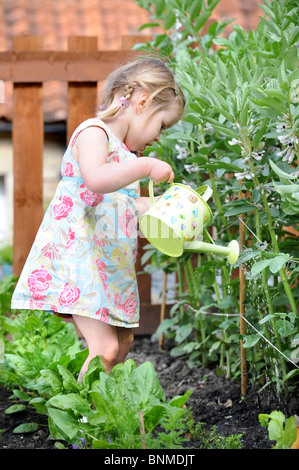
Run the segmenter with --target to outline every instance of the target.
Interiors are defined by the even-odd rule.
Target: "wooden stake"
[[[161,308],[160,319],[160,323],[164,320],[165,316],[165,309],[166,299],[167,279],[167,275],[165,271],[163,274],[163,282],[162,299]],[[159,351],[162,351],[163,347],[164,335],[165,334],[161,333],[159,343]]]
[[[240,265],[239,270],[239,274],[240,286],[239,295],[240,323],[240,334],[242,335],[246,334],[246,323],[244,319],[246,313],[245,311],[245,307],[243,304],[245,300],[246,292],[246,282],[244,269]],[[241,361],[241,394],[246,396],[247,392],[247,369],[246,354],[246,350],[243,346],[244,341],[241,339],[240,343]],[[245,247],[245,226],[240,219],[239,225],[239,231],[241,250]],[[244,220],[244,213],[239,217]]]

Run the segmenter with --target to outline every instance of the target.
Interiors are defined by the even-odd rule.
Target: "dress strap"
[[[104,131],[107,137],[109,143],[109,138],[108,134],[106,130],[102,125],[98,124],[89,124],[78,130],[78,132],[71,138],[71,142],[70,143],[72,148],[75,143],[77,138],[81,132],[90,127],[97,127]]]

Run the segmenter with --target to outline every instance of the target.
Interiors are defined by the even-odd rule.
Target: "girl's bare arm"
[[[174,177],[172,169],[167,163],[157,159],[148,157],[140,157],[131,161],[120,163],[107,163],[107,136],[101,129],[92,127],[87,129],[78,136],[75,146],[81,174],[86,186],[90,191],[100,194],[109,193],[117,190],[145,177],[148,177],[156,183],[165,181],[170,183]]]

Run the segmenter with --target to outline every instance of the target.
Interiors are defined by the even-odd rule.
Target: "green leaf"
[[[233,215],[236,215],[253,211],[255,208],[253,205],[249,204],[243,204],[241,205],[236,205],[235,207],[231,207],[223,214],[227,217],[229,217]]]
[[[57,368],[62,377],[63,385],[64,388],[67,392],[80,391],[80,387],[76,379],[72,373],[64,366],[62,365],[58,365]]]
[[[291,449],[293,443],[296,441],[297,437],[297,427],[296,423],[295,418],[293,415],[286,420],[284,433],[283,442],[285,446],[287,449]]]
[[[158,404],[153,406],[150,410],[146,411],[143,416],[144,420],[145,428],[147,432],[152,432],[157,426],[165,415],[166,413],[165,405],[163,404]]]
[[[193,389],[191,389],[182,396],[176,396],[172,398],[169,402],[169,405],[177,407],[181,407],[188,401],[190,394],[191,396],[192,390]]]
[[[55,395],[61,392],[63,387],[63,386],[62,382],[57,373],[49,369],[45,369],[40,371],[41,374],[45,381],[52,389],[52,394]]]
[[[285,264],[290,258],[289,254],[284,254],[286,255],[281,255],[277,256],[270,261],[269,266],[271,272],[274,273],[278,272]]]
[[[267,126],[263,126],[255,135],[252,141],[252,144],[254,148],[256,148],[268,129]]]
[[[295,329],[293,324],[290,321],[286,320],[278,320],[276,323],[276,327],[279,335],[283,336],[281,337],[286,337],[292,334],[293,334]]]
[[[238,83],[238,79],[235,67],[232,63],[230,63],[228,69],[228,73],[227,80],[229,84],[229,86],[232,92],[234,92],[237,87]]]
[[[142,25],[138,30],[138,31],[142,31],[144,29],[154,27],[160,27],[160,24],[158,23],[150,22],[152,23],[147,23]]]
[[[80,428],[81,423],[77,422],[79,421],[73,417],[66,411],[61,410],[54,408],[48,407],[49,415],[53,423],[57,429],[60,435],[69,442],[72,442],[75,437],[78,436]]]
[[[262,271],[268,267],[271,261],[272,260],[267,259],[265,260],[261,260],[254,264],[251,270],[252,275],[254,276],[258,274]]]
[[[209,122],[214,129],[220,132],[220,133],[232,138],[238,139],[239,137],[239,135],[234,131],[230,128],[224,125],[223,125],[214,119],[213,118],[209,118],[205,116],[202,116],[203,119]]]
[[[18,375],[22,375],[26,377],[28,379],[34,379],[37,375],[37,370],[34,366],[29,360],[17,355],[13,354],[5,354],[5,357],[8,361],[9,365],[15,369],[17,371]]]
[[[127,384],[127,392],[126,397],[130,405],[142,410],[145,411],[158,399],[165,403],[165,396],[152,363],[150,362],[145,362],[134,370]]]
[[[203,12],[200,16],[199,14],[198,18],[195,23],[194,27],[195,31],[197,31],[201,30],[207,21],[211,14],[211,12],[209,11],[205,11],[207,12]]]
[[[26,405],[20,404],[15,404],[13,405],[12,405],[5,410],[5,414],[10,414],[22,411],[26,408]]]
[[[36,431],[39,427],[39,424],[35,422],[30,422],[32,423],[25,423],[20,425],[16,427],[13,431],[14,434],[28,433]]]
[[[197,0],[192,2],[190,10],[190,16],[191,20],[194,20],[198,15],[201,10],[202,6],[202,0]]]
[[[48,400],[47,405],[53,408],[58,408],[62,410],[74,410],[81,414],[86,415],[90,412],[90,405],[87,400],[78,394],[74,393],[71,393],[66,395],[57,395],[53,397]]]
[[[287,52],[285,56],[285,65],[287,70],[294,71],[297,67],[297,45],[294,44]]]
[[[13,390],[13,394],[18,398],[23,401],[30,401],[32,397],[27,393],[18,389],[14,389],[16,390]]]
[[[244,338],[245,342],[244,340],[243,346],[244,348],[248,348],[252,347],[260,340],[261,336],[257,334],[252,334],[254,335],[246,335]]]
[[[182,342],[189,336],[193,329],[192,324],[187,324],[182,326],[177,329],[175,338],[176,342],[180,343]]]

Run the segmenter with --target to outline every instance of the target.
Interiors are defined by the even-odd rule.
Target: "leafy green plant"
[[[110,448],[114,449],[143,448],[175,448],[180,447],[184,425],[183,421],[186,415],[186,410],[182,407],[187,401],[191,391],[181,397],[175,397],[167,403],[153,366],[149,361],[137,367],[133,360],[129,359],[125,363],[115,366],[109,375],[105,374],[100,358],[96,358],[90,362],[88,371],[84,375],[82,383],[77,383],[75,379],[66,381],[58,393],[53,395],[46,403],[47,411],[49,418],[49,427],[54,438],[63,439],[70,443],[79,444],[79,439],[84,439],[86,448]],[[152,435],[159,424],[164,430]],[[61,367],[57,376],[62,386]],[[141,434],[141,418],[145,428]],[[63,375],[67,370],[63,369]],[[69,380],[72,376],[68,374]]]
[[[84,440],[86,448],[181,448],[184,437],[186,410],[183,406],[187,401],[191,390],[183,396],[175,397],[167,403],[152,363],[147,362],[137,367],[134,361],[130,360],[118,365],[107,375],[99,355],[92,359],[83,377],[82,382],[78,382],[78,376],[89,350],[83,350],[73,325],[63,322],[61,318],[38,311],[25,311],[7,318],[5,302],[5,314],[0,316],[3,336],[11,334],[11,341],[5,340],[4,362],[1,366],[1,384],[13,391],[14,403],[6,410],[6,414],[16,413],[24,410],[26,406],[34,407],[37,413],[48,415],[48,424],[51,435],[55,439],[80,446]],[[24,423],[14,430],[15,433],[32,432],[38,428],[38,423]],[[7,302],[12,293],[12,288],[3,293]],[[10,286],[11,279],[2,282],[2,286]]]
[[[177,182],[187,183],[196,188],[205,183],[213,188],[213,201],[209,201],[213,214],[213,238],[220,244],[226,244],[234,238],[238,238],[238,225],[245,225],[245,245],[238,261],[233,268],[242,268],[246,275],[246,315],[257,331],[250,331],[242,338],[248,351],[248,357],[254,361],[253,378],[258,372],[260,383],[275,384],[279,393],[286,385],[286,378],[292,378],[297,370],[285,359],[294,357],[294,339],[298,333],[299,322],[298,307],[299,289],[297,283],[299,264],[298,237],[298,187],[299,110],[298,101],[298,8],[294,0],[266,1],[260,6],[265,13],[255,31],[246,32],[239,24],[230,25],[233,31],[228,37],[225,31],[229,21],[207,23],[218,1],[138,0],[138,4],[149,11],[154,23],[164,31],[147,43],[134,46],[139,50],[160,55],[173,69],[188,99],[184,119],[166,133],[147,152],[165,160],[173,166]],[[225,369],[228,377],[238,372],[232,369],[240,339],[239,332],[239,281],[224,261],[212,255],[186,256],[176,262],[158,256],[162,270],[177,267],[179,308],[173,311],[172,326],[168,321],[168,334],[179,338],[178,348],[205,365],[218,354],[220,368]],[[187,331],[191,328],[183,343],[177,333],[182,326]],[[218,313],[230,315],[233,323],[223,322]],[[270,341],[275,348],[268,348]]]
[[[1,382],[8,387],[17,385],[21,390],[25,389],[38,392],[38,387],[42,392],[43,388],[40,378],[40,371],[60,363],[64,364],[70,362],[72,357],[77,355],[82,356],[76,363],[78,368],[83,365],[85,353],[81,353],[81,345],[73,325],[63,322],[61,318],[50,315],[45,316],[43,312],[37,311],[25,311],[9,317],[3,317],[2,320],[5,327],[6,334],[11,333],[12,341],[5,341],[5,348],[4,361],[1,365]]]
[[[273,447],[275,449],[290,449],[297,438],[297,428],[294,415],[287,419],[283,413],[279,411],[274,411],[269,414],[259,414],[259,421],[262,427],[268,427],[269,440],[277,442]]]
[[[199,449],[242,449],[242,444],[241,442],[242,434],[233,435],[229,436],[224,436],[217,432],[216,426],[212,426],[208,431],[206,423],[198,422],[195,424],[192,418],[188,423],[188,428],[191,435],[191,439],[199,443],[198,446]]]

